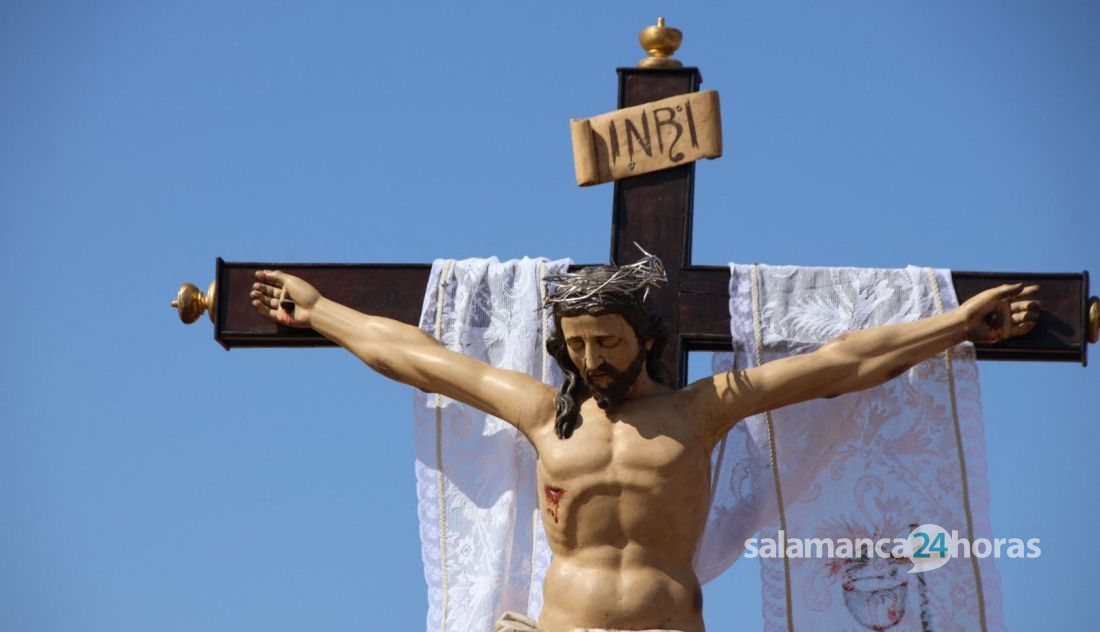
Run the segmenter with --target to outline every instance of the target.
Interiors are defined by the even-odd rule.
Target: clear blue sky
[[[893,267],[915,264],[971,270],[1100,271],[1100,8],[1092,2],[878,2],[799,3],[516,3],[304,3],[6,2],[0,9],[0,281],[6,299],[0,370],[0,629],[20,632],[422,629],[426,605],[416,525],[410,388],[386,382],[339,350],[221,350],[206,321],[184,328],[168,304],[180,282],[208,283],[218,255],[230,260],[418,262],[444,257],[540,255],[603,262],[608,252],[611,188],[578,189],[573,180],[567,120],[615,108],[615,67],[637,61],[636,31],[663,14],[686,34],[679,56],[722,93],[726,156],[697,168],[695,261]],[[1100,520],[1094,472],[1100,377],[1095,366],[984,363],[981,368],[996,536],[1042,539],[1038,560],[1001,560],[1007,623],[1016,630],[1088,628],[1096,598],[1091,527]],[[706,590],[706,612],[712,631],[761,629],[755,563],[744,562]]]

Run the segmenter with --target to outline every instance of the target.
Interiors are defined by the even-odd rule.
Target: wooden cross
[[[614,184],[610,258],[612,263],[630,263],[639,257],[634,241],[662,259],[668,275],[668,285],[653,294],[658,308],[669,324],[671,335],[664,359],[679,388],[686,383],[688,351],[730,351],[731,345],[728,310],[729,267],[692,265],[691,257],[694,178],[694,164],[619,180]],[[248,295],[257,269],[281,269],[311,282],[324,296],[360,311],[417,325],[431,264],[327,264],[256,262],[227,262],[218,257],[209,313],[215,325],[215,339],[226,348],[334,346],[314,331],[282,327],[260,316],[251,305]],[[992,345],[977,345],[977,358],[985,360],[1071,361],[1087,364],[1087,342],[1095,342],[1100,322],[1100,300],[1089,296],[1088,272],[1059,274],[970,272],[951,272],[959,303],[983,290],[1004,283],[1025,282],[1042,284],[1042,310],[1038,327],[1029,334]],[[618,68],[618,108],[624,108],[698,90],[702,81],[698,68],[684,68],[678,67]],[[188,323],[198,318],[207,302],[196,287],[185,284],[177,299],[181,319]]]

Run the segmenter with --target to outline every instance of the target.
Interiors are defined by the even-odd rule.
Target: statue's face
[[[599,405],[604,408],[628,397],[644,366],[646,351],[654,344],[651,340],[641,345],[630,323],[618,314],[605,314],[597,316],[585,315],[563,317],[560,322],[570,358],[591,390]]]

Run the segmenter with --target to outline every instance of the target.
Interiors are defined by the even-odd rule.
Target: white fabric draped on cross
[[[747,537],[775,537],[782,521],[790,537],[906,537],[912,524],[935,523],[966,537],[990,537],[980,401],[972,346],[960,344],[951,355],[941,354],[885,385],[860,393],[788,407],[738,423],[714,454],[713,504],[695,566],[703,582],[715,578],[742,554]],[[500,614],[509,609],[537,617],[542,607],[541,582],[551,559],[538,513],[534,453],[522,435],[502,421],[448,399],[417,391],[415,405],[416,469],[422,548],[429,599],[428,632],[487,632]],[[999,580],[991,560],[953,560],[927,577],[900,573],[896,564],[807,560],[761,560],[766,630],[1002,630]],[[789,354],[806,352],[847,331],[928,316],[956,305],[949,272],[909,267],[904,270],[772,267],[731,265],[731,327],[736,355],[716,354],[715,369],[744,368]],[[436,260],[426,292],[421,327],[450,348],[498,366],[527,373],[552,385],[560,384],[560,370],[544,352],[549,316],[540,311],[543,275],[567,268],[569,260],[526,259],[502,263],[494,259]],[[774,443],[780,485],[775,485],[770,457]]]
[[[915,525],[935,523],[968,539],[991,538],[981,404],[973,346],[967,343],[933,357],[883,385],[861,392],[786,407],[739,422],[715,452],[714,498],[706,533],[697,555],[697,569],[704,582],[718,575],[742,554],[744,540],[754,534],[777,541],[780,527],[788,538],[906,538]],[[830,631],[843,630],[952,631],[1003,630],[999,576],[991,558],[956,559],[929,573],[908,575],[909,563],[898,560],[761,559],[765,630]],[[910,267],[903,270],[731,265],[730,291],[731,329],[735,354],[715,354],[715,371],[751,367],[786,356],[807,352],[848,331],[915,320],[957,307],[949,271]],[[780,485],[776,485],[770,458],[774,450]],[[782,497],[784,512],[777,511],[776,497]]]
[[[542,605],[541,583],[551,558],[537,510],[535,453],[523,435],[503,421],[443,396],[416,391],[414,416],[418,510],[429,605],[426,629],[432,632],[488,632],[499,615],[508,610],[538,615]],[[570,260],[527,259],[503,262],[493,259],[435,260],[426,292],[420,327],[449,348],[501,368],[523,372],[550,384],[561,384],[560,370],[545,352],[545,338],[549,325],[542,309],[542,276],[566,270]]]

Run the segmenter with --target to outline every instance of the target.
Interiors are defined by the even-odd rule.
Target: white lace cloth
[[[537,506],[535,453],[526,439],[508,423],[448,398],[416,391],[414,416],[418,510],[429,605],[427,631],[476,632],[491,630],[495,620],[508,609],[538,617],[542,603],[541,582],[551,559]],[[545,352],[546,319],[541,308],[542,276],[567,269],[570,260],[527,259],[503,262],[493,259],[435,260],[426,292],[420,326],[447,347],[498,367],[519,371],[554,385],[561,384],[560,370]]]
[[[787,407],[772,413],[788,535],[802,537],[907,537],[911,524],[935,523],[966,536],[968,528],[953,410],[957,410],[969,491],[969,516],[976,537],[990,537],[980,401],[972,346],[962,344],[952,352],[956,404],[953,408],[944,353],[884,385],[861,393]],[[542,607],[541,584],[550,559],[537,505],[534,453],[527,441],[507,423],[449,399],[417,391],[415,399],[416,470],[422,549],[429,600],[427,631],[487,632],[499,616],[510,609],[537,618]],[[787,595],[794,630],[980,630],[983,611],[987,630],[1002,630],[999,578],[990,557],[973,566],[966,560],[955,560],[923,577],[902,574],[876,599],[861,599],[862,576],[879,571],[855,564],[792,560],[789,592],[782,560],[761,560],[766,630],[788,630]],[[436,260],[426,292],[421,327],[448,347],[494,365],[526,373],[553,385],[561,384],[560,370],[544,351],[549,318],[540,310],[543,275],[566,268],[569,260],[526,259],[501,263],[494,259]],[[811,350],[845,331],[917,319],[937,312],[927,269],[873,270],[758,266],[762,361]],[[776,538],[778,512],[764,415],[739,422],[715,452],[714,500],[695,566],[703,582],[715,578],[742,554],[744,540],[755,535]],[[751,267],[731,265],[731,323],[737,367],[756,365]],[[944,311],[957,305],[948,271],[934,271]],[[716,371],[731,367],[731,354],[717,354]]]
[[[992,539],[988,515],[988,494],[978,374],[972,346],[968,342],[951,350],[951,369],[943,352],[882,386],[828,400],[821,399],[772,411],[787,538],[906,538],[914,526],[933,522],[964,537]],[[822,559],[790,560],[789,590],[782,559],[761,559],[765,630],[850,630],[947,631],[1002,630],[1000,579],[991,557],[976,561],[958,558],[931,572],[908,575],[909,563],[886,561],[870,564]],[[778,358],[811,350],[847,331],[913,320],[937,313],[937,293],[944,312],[957,306],[949,271],[910,267],[903,270],[758,266],[755,285],[752,266],[731,264],[730,305],[735,367],[751,367]],[[704,582],[718,575],[742,554],[744,540],[755,535],[778,539],[779,521],[765,414],[739,422],[715,452],[715,494],[707,529],[697,556],[697,569]],[[715,371],[729,369],[731,354],[715,354]],[[758,350],[754,319],[754,290],[762,344]]]

